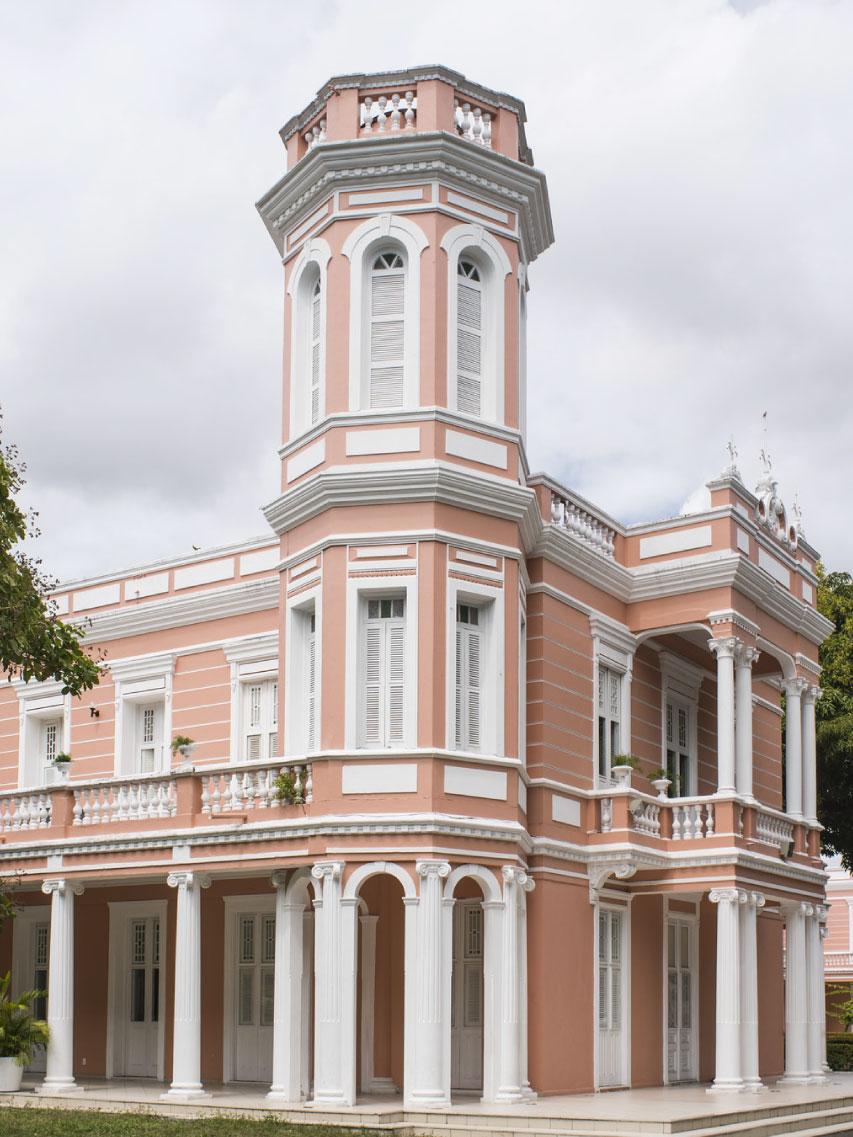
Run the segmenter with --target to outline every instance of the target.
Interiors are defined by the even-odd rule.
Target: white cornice
[[[280,447],[279,456],[284,460],[296,451],[325,434],[330,427],[351,428],[387,425],[397,426],[404,422],[437,421],[458,429],[469,430],[474,429],[479,434],[517,446],[523,452],[523,440],[520,432],[508,427],[452,411],[446,408],[434,406],[408,409],[400,408],[385,412],[369,411],[328,414],[309,429]]]
[[[148,654],[107,660],[105,665],[114,680],[120,682],[169,675],[174,672],[176,657],[176,652],[159,652]]]
[[[421,529],[417,530],[382,530],[381,543],[400,544],[420,543],[426,541],[438,541],[458,548],[492,557],[503,557],[516,560],[522,565],[520,549],[495,542],[480,540],[469,535],[441,529]],[[329,535],[299,550],[281,562],[282,572],[332,547],[345,546],[372,546],[377,544],[377,533],[351,533],[344,532]]]
[[[529,263],[554,241],[546,181],[541,171],[444,131],[400,133],[395,137],[372,136],[339,142],[328,142],[315,146],[258,202],[256,207],[280,253],[284,255],[284,236],[312,213],[333,191],[359,185],[363,178],[375,179],[381,171],[383,184],[389,186],[439,178],[442,183],[518,213],[524,260]]]
[[[278,630],[274,630],[246,636],[229,640],[222,645],[226,661],[236,663],[277,658],[279,653],[279,635]]]
[[[210,589],[165,600],[136,604],[92,615],[88,618],[85,638],[87,642],[101,642],[181,626],[269,609],[278,608],[280,584],[277,573],[275,577],[241,583],[217,589]]]
[[[441,461],[415,462],[403,464],[393,463],[327,468],[288,491],[264,508],[264,515],[277,533],[283,533],[326,510],[339,507],[387,504],[429,500],[472,510],[488,516],[499,517],[519,525],[526,548],[534,544],[541,521],[535,494],[531,490],[505,479],[473,471],[468,468]]]
[[[629,656],[633,656],[636,651],[638,643],[637,637],[624,625],[600,612],[590,612],[589,619],[591,634],[611,647],[615,648]]]

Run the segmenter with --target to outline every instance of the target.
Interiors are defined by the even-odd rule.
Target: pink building
[[[824,941],[827,1000],[827,1030],[842,1033],[848,1029],[838,1013],[838,1004],[853,997],[853,880],[848,872],[841,867],[840,857],[834,857],[828,863],[827,900],[829,908]]]
[[[282,261],[285,322],[281,493],[266,508],[269,537],[66,585],[57,597],[68,618],[91,618],[90,640],[107,652],[102,684],[80,700],[63,697],[58,684],[7,684],[0,692],[0,873],[18,881],[23,912],[0,937],[0,973],[11,967],[18,986],[47,985],[52,1036],[43,1088],[66,1092],[82,1074],[163,1079],[172,1098],[196,1096],[210,1080],[266,1082],[272,1100],[350,1103],[359,1094],[400,1092],[409,1106],[442,1106],[459,1090],[510,1103],[538,1094],[712,1080],[717,1090],[759,1090],[763,1078],[823,1079],[823,880],[815,805],[814,707],[818,646],[830,628],[816,610],[816,553],[786,516],[770,474],[750,493],[733,463],[711,484],[705,512],[626,527],[544,474],[530,473],[525,446],[525,323],[530,265],[553,241],[547,187],[526,143],[524,104],[442,67],[334,78],[281,130],[289,169],[257,206]],[[787,774],[782,786],[781,690],[787,691]],[[172,753],[176,735],[194,739],[193,754]],[[282,769],[290,776],[284,802],[273,786]]]

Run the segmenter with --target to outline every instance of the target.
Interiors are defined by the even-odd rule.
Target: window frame
[[[690,797],[698,795],[698,714],[700,686],[706,673],[700,668],[668,651],[660,651],[659,656],[661,680],[661,768],[668,771],[667,718],[667,707],[671,702],[674,707],[682,707],[688,711],[688,755],[690,784],[687,792],[672,793],[674,786],[668,787],[668,795],[672,797]]]
[[[593,644],[593,677],[592,702],[593,784],[607,786],[612,782],[609,764],[606,776],[601,773],[602,767],[600,749],[598,713],[599,672],[602,665],[620,678],[620,738],[619,753],[630,753],[632,740],[631,709],[632,677],[634,655],[637,648],[637,639],[623,626],[599,613],[591,613],[589,618]]]
[[[62,693],[62,683],[55,680],[25,682],[15,679],[12,684],[19,701],[19,717],[18,788],[40,788],[51,783],[45,776],[47,767],[42,758],[42,732],[45,724],[51,722],[61,723],[56,746],[57,753],[71,750],[71,695]]]
[[[417,747],[418,676],[418,579],[416,573],[368,578],[349,578],[347,582],[346,689],[345,728],[345,745],[347,749],[386,754],[390,750],[406,750]],[[389,597],[403,597],[405,601],[404,616],[405,620],[403,726],[403,739],[389,747],[366,747],[361,740],[362,662],[362,647],[368,600]]]
[[[449,577],[447,583],[446,635],[446,749],[453,752],[503,757],[505,753],[505,589]],[[473,750],[456,745],[456,647],[457,607],[460,603],[475,606],[480,610],[481,646],[480,705],[481,735],[479,749]]]
[[[162,705],[161,738],[159,762],[155,754],[155,770],[145,773],[149,776],[168,771],[171,767],[171,754],[169,746],[172,735],[172,700],[173,678],[177,656],[173,653],[159,653],[146,656],[132,657],[110,661],[108,667],[115,684],[116,721],[115,726],[115,777],[143,776],[143,772],[137,768],[137,724],[138,708],[143,705]]]
[[[326,363],[327,355],[328,263],[331,258],[331,248],[323,238],[314,238],[302,250],[291,275],[287,290],[290,301],[290,367],[289,436],[291,440],[309,431],[323,419],[327,412]],[[312,417],[312,343],[313,297],[314,285],[319,281],[320,288],[319,385],[319,411],[316,421]]]
[[[288,600],[285,620],[286,632],[286,679],[284,697],[284,754],[289,757],[315,755],[322,747],[322,588],[318,585]],[[309,644],[311,615],[315,623],[314,642],[315,646],[314,667],[315,671],[314,714],[315,735],[313,749],[309,744],[309,725],[304,711],[309,696],[306,654]]]
[[[447,255],[447,404],[449,409],[474,421],[506,424],[505,368],[505,280],[512,270],[508,256],[496,239],[479,225],[456,225],[446,233],[440,245]],[[470,261],[480,272],[481,294],[481,347],[480,414],[476,415],[460,410],[458,396],[458,299],[459,263],[462,259]]]
[[[245,691],[253,682],[274,680],[279,683],[277,707],[281,707],[281,681],[279,673],[279,637],[276,631],[238,638],[223,645],[224,653],[230,667],[231,693],[230,740],[229,762],[233,765],[241,765],[249,761],[246,755]],[[278,753],[277,758],[282,755],[282,725],[280,716],[277,712]],[[273,761],[263,757],[257,761]]]

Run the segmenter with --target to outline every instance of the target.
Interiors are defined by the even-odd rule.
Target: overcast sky
[[[307,4],[302,0],[0,0],[0,386],[5,442],[16,442],[28,464],[28,500],[40,509],[44,566],[68,580],[266,532],[259,508],[278,493],[282,266],[253,204],[285,171],[278,129],[331,75],[439,62],[526,100],[529,144],[549,180],[556,244],[531,268],[528,451],[532,470],[546,470],[626,523],[676,514],[693,491],[722,468],[733,435],[747,486],[758,480],[763,411],[768,411],[766,440],[786,503],[799,493],[805,531],[831,568],[853,570],[851,384],[853,365],[853,0],[497,0],[482,6],[442,0],[392,7],[351,0]]]

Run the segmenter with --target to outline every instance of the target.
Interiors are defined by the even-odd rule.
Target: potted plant
[[[623,753],[614,755],[611,762],[611,777],[620,785],[630,787],[632,772],[640,772],[641,766],[639,758],[635,754]]]
[[[305,800],[305,788],[308,774],[304,771],[300,774],[295,774],[284,768],[273,782],[274,796],[282,805],[303,805]]]
[[[44,996],[45,992],[32,990],[24,992],[13,1000],[9,994],[11,972],[0,978],[0,1092],[14,1092],[20,1089],[24,1066],[32,1062],[36,1051],[49,1043],[50,1033],[47,1023],[33,1016],[31,1007],[35,999]]]
[[[171,746],[172,754],[180,754],[184,763],[188,763],[197,746],[192,739],[186,736],[177,735],[172,739]]]
[[[52,767],[56,772],[57,777],[62,780],[67,779],[70,768],[71,756],[68,752],[59,752],[54,757],[51,762]]]
[[[649,781],[655,789],[659,798],[666,798],[668,795],[667,791],[672,783],[666,770],[660,767],[648,774]]]

